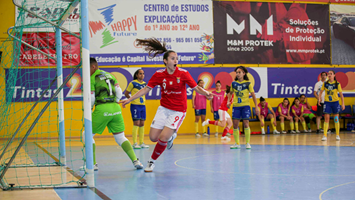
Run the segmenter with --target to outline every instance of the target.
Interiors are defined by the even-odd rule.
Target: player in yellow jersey
[[[330,114],[333,113],[334,117],[335,126],[336,132],[336,140],[340,141],[339,131],[340,133],[339,115],[340,111],[345,109],[344,98],[342,91],[341,84],[336,80],[335,73],[332,69],[328,73],[328,81],[324,82],[319,95],[318,98],[318,104],[320,107],[321,97],[323,92],[325,92],[324,109],[324,119],[325,117],[324,126],[324,135],[322,139],[322,141],[326,141],[327,139],[327,132],[329,124]],[[342,101],[342,105],[340,108],[338,92],[340,96]]]
[[[257,100],[254,92],[253,85],[249,80],[247,75],[248,73],[247,69],[243,66],[238,66],[234,71],[236,72],[236,76],[235,81],[233,81],[231,85],[231,89],[230,94],[234,94],[233,109],[232,117],[233,121],[233,126],[234,128],[233,133],[235,140],[235,144],[229,148],[234,149],[240,149],[239,138],[239,128],[238,128],[240,120],[243,120],[244,128],[244,132],[246,140],[246,149],[251,149],[250,142],[250,137],[251,131],[249,127],[249,119],[251,115],[250,107],[249,92],[253,99],[255,105],[255,109],[256,115],[259,115],[259,108],[257,105]]]
[[[133,147],[134,149],[149,148],[149,146],[144,144],[144,125],[146,118],[145,96],[136,99],[131,102],[131,106],[130,107],[132,118],[134,124],[132,129]],[[142,69],[138,69],[134,74],[133,76],[133,80],[128,86],[125,92],[125,96],[129,99],[130,97],[129,92],[132,96],[137,93],[140,89],[144,88],[147,84],[143,81],[144,77],[144,72]],[[138,146],[137,139],[137,130],[139,133],[139,144]]]

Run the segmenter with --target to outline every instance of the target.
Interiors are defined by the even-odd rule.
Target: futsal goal
[[[88,15],[88,0],[12,0],[16,7],[16,24],[8,29],[8,37],[0,46],[1,55],[0,70],[0,185],[3,190],[30,188],[77,187],[94,187],[93,169],[92,140],[88,139],[84,145],[81,135],[85,127],[86,138],[92,138],[91,123],[90,86]],[[86,166],[86,173],[79,170],[82,166]]]

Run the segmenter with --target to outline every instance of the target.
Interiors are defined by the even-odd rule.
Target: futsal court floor
[[[135,170],[128,157],[112,138],[96,138],[96,158],[99,165],[99,171],[95,171],[95,189],[80,188],[66,189],[45,189],[6,191],[0,191],[0,198],[5,200],[12,199],[61,199],[65,200],[76,199],[94,200],[98,199],[149,200],[162,199],[193,200],[197,199],[212,200],[236,199],[247,200],[273,200],[277,199],[300,200],[313,200],[317,199],[330,200],[334,199],[339,200],[355,199],[355,133],[347,132],[340,133],[341,141],[335,141],[335,134],[328,135],[328,141],[324,142],[321,141],[322,134],[308,134],[252,135],[251,140],[252,150],[246,150],[243,144],[241,149],[229,149],[234,142],[233,138],[227,143],[214,136],[197,138],[193,135],[178,135],[171,150],[166,150],[156,162],[156,166],[153,173],[146,173],[142,170]],[[135,150],[137,156],[145,166],[154,148],[153,144],[146,135],[145,143],[151,145],[149,149]],[[245,143],[245,138],[241,135],[241,144]]]

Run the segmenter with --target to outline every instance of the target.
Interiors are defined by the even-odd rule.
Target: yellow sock
[[[245,128],[244,131],[245,136],[246,140],[247,145],[249,142],[250,144],[250,139],[251,131],[249,127],[247,128]]]
[[[218,133],[218,126],[215,126],[215,133]]]
[[[295,130],[298,131],[298,122],[295,122]]]
[[[271,123],[273,130],[276,130],[276,128],[274,124],[274,118],[271,118]]]
[[[239,145],[239,128],[237,129],[233,129],[233,134],[235,141],[236,144]]]
[[[139,127],[139,142],[141,145],[144,141],[144,126],[140,126],[142,127]]]
[[[324,136],[327,137],[327,133],[329,125],[329,123],[325,122],[324,123]]]
[[[281,131],[284,131],[284,123],[279,124],[281,125]]]
[[[133,144],[137,143],[137,132],[139,127],[137,126],[133,126],[132,131]]]
[[[304,130],[306,130],[306,122],[304,121],[303,120],[302,125]]]
[[[336,135],[338,135],[339,137],[340,127],[339,121],[338,121],[336,122],[335,123]]]
[[[264,119],[262,119],[261,121],[262,123],[263,121],[264,125],[263,127],[262,125],[261,128],[263,131],[264,129],[265,124],[264,121]]]
[[[195,133],[198,133],[198,122],[195,122]]]
[[[290,122],[290,126],[291,130],[295,130],[294,127],[294,123],[292,122]]]
[[[206,133],[206,126],[201,127],[203,128],[203,133]]]

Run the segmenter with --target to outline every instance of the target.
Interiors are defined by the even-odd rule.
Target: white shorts
[[[186,112],[173,111],[162,106],[159,106],[155,116],[152,122],[151,127],[152,128],[158,129],[162,130],[165,127],[172,128],[170,129],[175,129],[176,131],[177,132],[183,121],[186,115]]]
[[[227,121],[227,118],[231,118],[227,111],[221,110],[219,108],[218,112],[220,120],[221,121]]]

